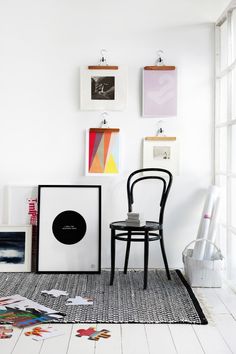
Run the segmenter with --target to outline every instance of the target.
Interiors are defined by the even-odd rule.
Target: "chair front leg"
[[[161,235],[160,242],[162,255],[164,263],[167,276],[168,280],[171,280],[171,277],[168,264],[166,255],[165,250],[163,236],[162,232],[159,234]]]
[[[125,258],[124,269],[124,274],[127,274],[128,263],[130,251],[131,239],[131,231],[128,231],[127,241],[126,250]]]
[[[148,273],[148,267],[149,251],[149,232],[147,231],[145,231],[144,249],[144,289],[148,288],[147,287]]]
[[[115,269],[115,239],[116,241],[115,236],[115,230],[111,230],[111,266],[110,281],[110,285],[114,285],[113,284]]]

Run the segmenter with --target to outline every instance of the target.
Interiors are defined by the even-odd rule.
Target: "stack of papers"
[[[127,214],[128,218],[126,220],[126,225],[129,226],[144,226],[146,223],[144,219],[142,214],[141,213],[133,212],[128,212]]]

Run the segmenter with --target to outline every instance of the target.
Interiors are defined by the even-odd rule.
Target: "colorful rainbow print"
[[[108,129],[110,128],[103,129],[95,128],[91,128],[89,132],[89,152],[88,171],[89,173],[108,174],[115,174],[119,173],[119,129]]]

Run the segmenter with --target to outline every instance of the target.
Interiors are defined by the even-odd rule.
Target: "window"
[[[220,232],[220,242],[226,254],[227,264],[227,278],[236,286],[236,196],[236,9],[234,4],[234,8],[229,8],[216,25],[216,83],[215,128],[215,183],[221,187],[221,201],[220,224],[219,230]]]

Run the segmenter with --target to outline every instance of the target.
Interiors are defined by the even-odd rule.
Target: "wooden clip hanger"
[[[107,52],[106,49],[102,49],[101,52],[101,59],[100,57],[99,65],[92,65],[88,66],[88,69],[91,70],[118,70],[118,66],[113,65],[111,66],[107,64],[107,59],[106,61],[105,53]]]
[[[100,133],[109,132],[118,132],[121,130],[118,128],[90,128],[89,131],[92,132]]]
[[[118,70],[119,67],[118,66],[100,65],[92,65],[88,66],[88,69],[91,70]]]
[[[164,64],[163,53],[163,51],[162,50],[158,50],[157,53],[157,57],[156,64],[152,66],[146,66],[145,65],[144,70],[175,70],[176,67],[174,66],[169,66]]]
[[[170,70],[174,70],[177,68],[174,66],[168,66],[162,65],[160,66],[156,65],[154,66],[146,66],[145,65],[144,70],[168,70],[166,71]]]
[[[149,137],[145,137],[145,140],[148,141],[175,141],[176,139],[176,137],[160,136],[153,136]]]

